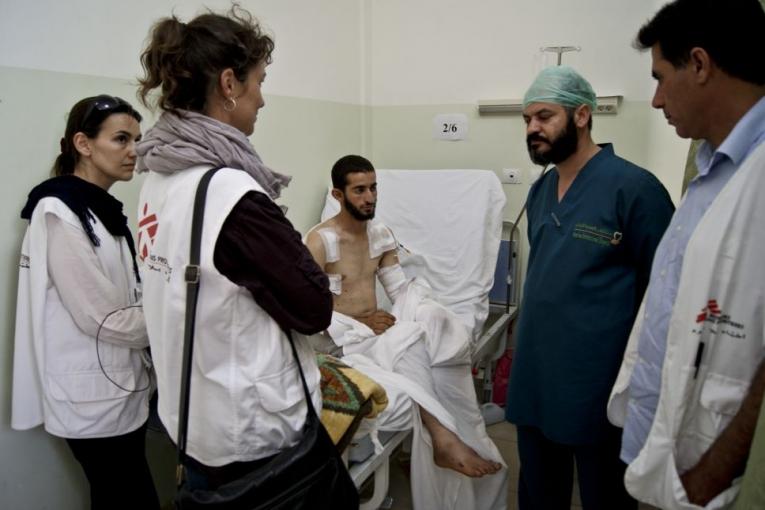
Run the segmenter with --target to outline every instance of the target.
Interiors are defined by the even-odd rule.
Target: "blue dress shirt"
[[[690,183],[684,199],[674,215],[670,224],[655,253],[646,298],[644,321],[639,339],[638,350],[639,357],[630,380],[629,391],[629,401],[623,435],[621,457],[624,462],[629,463],[635,459],[644,445],[653,422],[661,388],[661,376],[667,341],[669,322],[677,294],[685,250],[692,233],[715,198],[749,154],[765,139],[765,98],[761,98],[742,118],[716,151],[706,142],[700,147],[695,159],[699,173]]]

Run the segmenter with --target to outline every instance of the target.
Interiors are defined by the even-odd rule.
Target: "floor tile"
[[[511,441],[517,441],[516,428],[512,423],[504,421],[488,426],[486,430],[489,436],[494,439],[501,439]]]
[[[517,492],[513,491],[509,491],[508,495],[507,506],[507,510],[516,510],[517,508]]]

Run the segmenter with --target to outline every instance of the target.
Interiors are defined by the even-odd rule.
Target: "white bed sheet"
[[[422,276],[429,282],[438,300],[460,318],[476,339],[480,334],[489,310],[488,294],[493,284],[494,273],[502,230],[503,211],[506,199],[500,182],[495,173],[487,170],[377,170],[378,198],[376,219],[389,227],[404,250],[399,250],[400,259],[407,277]],[[323,221],[339,213],[339,204],[330,194],[329,189],[322,214]]]

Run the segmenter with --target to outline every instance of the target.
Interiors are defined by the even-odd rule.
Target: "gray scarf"
[[[172,173],[185,170],[191,167],[206,164],[243,170],[253,177],[272,199],[278,198],[282,189],[289,184],[291,177],[275,172],[265,165],[245,135],[235,128],[205,115],[190,111],[181,110],[178,114],[167,112],[163,113],[158,121],[137,145],[136,150],[138,156],[136,167],[137,172],[155,171],[162,173]]]

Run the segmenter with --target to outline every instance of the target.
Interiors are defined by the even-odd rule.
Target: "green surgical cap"
[[[523,107],[526,108],[529,104],[537,102],[552,103],[574,108],[586,103],[594,112],[596,105],[596,96],[590,84],[570,66],[556,66],[543,69],[536,78],[526,93],[523,100]]]

